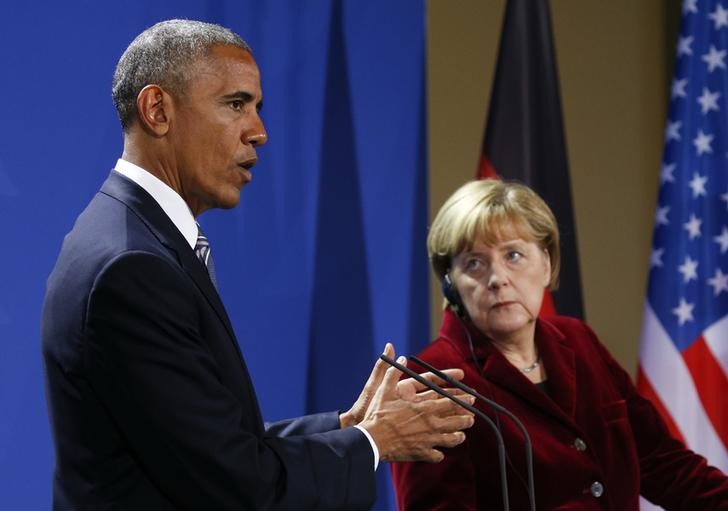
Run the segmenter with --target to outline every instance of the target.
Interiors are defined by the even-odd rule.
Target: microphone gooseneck
[[[493,421],[481,411],[471,405],[452,395],[436,384],[429,381],[414,371],[399,363],[387,356],[383,354],[379,358],[404,373],[438,394],[450,400],[479,417],[488,423],[493,430],[496,436],[498,447],[499,466],[501,478],[501,487],[503,502],[503,511],[510,511],[506,470],[505,453],[505,447],[503,438],[498,428]],[[441,378],[446,381],[451,380],[456,381],[445,374],[446,378]],[[436,371],[444,375],[441,371],[437,370]]]
[[[532,445],[530,437],[524,425],[514,414],[504,407],[496,402],[484,396],[472,388],[451,377],[428,363],[415,356],[408,357],[415,362],[451,385],[477,398],[486,403],[496,410],[501,412],[510,418],[523,434],[525,446],[525,452],[528,475],[528,490],[530,507],[531,511],[535,511],[535,489],[533,473],[533,466]],[[502,436],[499,430],[492,421],[488,417],[488,420],[496,429],[499,440],[499,446],[502,441]]]

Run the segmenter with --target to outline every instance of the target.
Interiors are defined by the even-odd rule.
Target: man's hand
[[[474,423],[472,414],[451,401],[431,391],[419,392],[426,387],[410,379],[399,381],[401,374],[394,366],[385,370],[378,361],[360,397],[349,412],[342,414],[342,428],[345,420],[354,420],[356,413],[366,406],[362,419],[354,423],[364,427],[371,435],[379,450],[381,459],[385,461],[419,461],[440,462],[445,455],[434,447],[452,447],[464,441],[465,435],[461,430],[469,428]],[[474,397],[453,391],[461,399],[472,404]],[[459,379],[463,377],[462,370],[448,370],[449,375]],[[391,358],[394,354],[394,348],[389,343],[384,352]],[[431,374],[425,372],[424,377],[437,383],[442,383]],[[403,356],[398,363],[407,364]]]
[[[389,366],[382,359],[378,359],[359,397],[350,409],[340,415],[340,423],[342,428],[352,426],[360,423],[364,418],[367,410]],[[394,356],[394,348],[391,343],[386,343],[383,354],[391,358]]]
[[[381,384],[386,371],[390,367],[383,359],[378,359],[359,397],[349,410],[340,415],[340,423],[342,428],[353,426],[363,421],[368,408]],[[438,396],[433,391],[421,392],[427,388],[412,378],[408,378],[398,382],[398,391],[401,398],[409,400],[423,400]],[[461,369],[448,369],[443,371],[451,377],[458,380],[462,379],[464,375]],[[443,386],[447,383],[428,372],[420,375],[428,380]],[[387,342],[383,354],[393,359],[395,355],[393,344]],[[450,393],[459,398],[467,394],[457,389],[449,389]]]

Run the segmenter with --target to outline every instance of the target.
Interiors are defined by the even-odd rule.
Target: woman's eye
[[[476,259],[471,259],[467,261],[466,262],[465,267],[466,271],[471,272],[477,270],[481,267],[481,263],[480,260]]]
[[[523,256],[520,252],[516,251],[509,251],[507,255],[508,260],[514,262],[512,261],[517,261],[521,259]]]

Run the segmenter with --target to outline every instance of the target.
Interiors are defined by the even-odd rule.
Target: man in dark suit
[[[173,510],[368,509],[375,496],[374,470],[379,460],[441,460],[443,454],[434,447],[460,444],[473,419],[446,400],[432,398],[409,380],[399,384],[397,371],[377,365],[351,410],[314,415],[264,428],[252,383],[225,310],[216,290],[209,246],[194,218],[209,208],[234,208],[256,162],[256,148],[267,141],[259,111],[262,101],[259,71],[249,48],[237,35],[219,26],[191,21],[174,20],[157,24],[136,37],[120,59],[114,76],[113,96],[124,132],[124,152],[116,167],[66,237],[54,271],[50,277],[41,323],[49,406],[55,442],[54,510]]]

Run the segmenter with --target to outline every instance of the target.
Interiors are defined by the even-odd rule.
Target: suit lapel
[[[198,259],[185,239],[171,220],[164,212],[156,201],[140,186],[113,170],[102,187],[101,192],[122,202],[139,217],[161,243],[173,253],[180,265],[195,283],[223,324],[241,361],[244,365],[241,352],[228,316],[219,296],[210,279],[204,264]]]
[[[488,381],[545,413],[573,427],[575,423],[576,384],[575,357],[573,350],[563,342],[564,336],[557,328],[541,319],[537,323],[535,335],[539,353],[547,375],[548,395],[534,385],[497,350],[486,337],[477,332],[472,331],[476,357],[482,364],[482,369]]]
[[[557,328],[546,320],[539,320],[537,324],[536,335],[539,350],[547,375],[549,392],[552,400],[556,402],[561,410],[573,421],[576,413],[576,392],[577,386],[576,357],[573,349],[566,344],[564,334]]]

